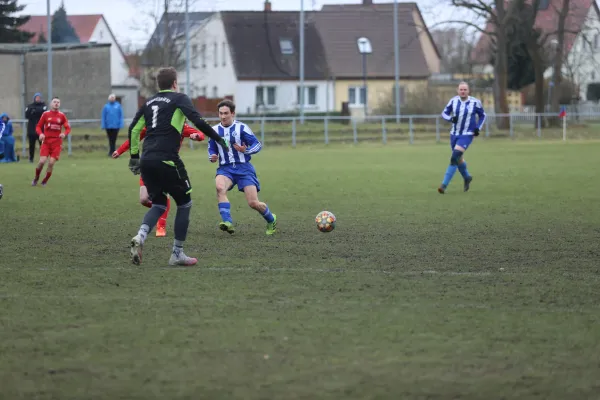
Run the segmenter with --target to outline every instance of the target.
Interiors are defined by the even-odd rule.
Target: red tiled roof
[[[565,22],[567,33],[565,33],[564,54],[569,53],[589,13],[591,7],[597,7],[595,0],[570,0],[569,9],[569,13]],[[550,4],[548,8],[537,12],[535,27],[541,30],[542,33],[549,36],[555,36],[558,26],[559,13],[562,7],[564,0],[550,0]],[[490,35],[482,33],[471,55],[472,60],[478,64],[489,64],[491,41]],[[496,26],[491,22],[488,22],[484,32],[493,32]]]
[[[68,15],[67,18],[73,27],[79,38],[81,43],[88,43],[95,28],[102,17],[102,14],[93,14],[91,15]],[[20,30],[30,32],[35,34],[30,40],[31,43],[37,43],[38,36],[42,31],[46,38],[48,37],[47,26],[47,17],[45,16],[31,16],[28,22],[21,26]]]

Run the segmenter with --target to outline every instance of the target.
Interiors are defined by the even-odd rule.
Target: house
[[[190,31],[191,62],[190,81],[190,95],[194,98],[220,99],[228,97],[234,98],[239,114],[297,112],[299,108],[299,12],[280,12],[271,10],[269,1],[263,11],[226,11],[213,13],[205,18]],[[314,23],[307,21],[305,32],[306,51],[305,56],[305,112],[325,112],[333,108],[333,85],[327,81],[328,67],[321,39]],[[185,65],[179,67],[179,85],[185,90],[186,74]]]
[[[141,56],[138,64],[142,70],[148,67],[156,67],[169,64],[178,68],[179,76],[179,84],[181,91],[186,92],[185,65],[185,13],[164,13],[161,18],[147,44]],[[190,97],[199,97],[199,86],[196,79],[200,76],[197,66],[199,56],[198,49],[206,40],[201,40],[203,35],[215,35],[204,28],[206,24],[215,13],[209,12],[188,12],[190,41],[192,69],[191,74],[193,79],[190,79]],[[153,95],[147,87],[148,93],[142,93],[146,96]],[[221,32],[220,37],[225,36]],[[214,25],[210,27],[214,29]],[[171,54],[167,54],[170,50]]]
[[[363,0],[363,4],[326,5],[318,12],[311,15],[310,19],[314,21],[324,45],[331,78],[334,82],[334,102],[336,110],[340,110],[343,103],[348,102],[349,108],[356,113],[363,109],[366,99],[369,112],[376,110],[382,105],[393,101],[393,89],[395,85],[394,41],[393,18],[393,3],[374,4],[369,0]],[[398,3],[398,34],[401,101],[405,98],[404,93],[416,91],[427,85],[427,80],[432,74],[440,72],[441,57],[425,23],[416,3]],[[363,69],[362,56],[359,52],[357,41],[359,37],[365,37],[371,42],[372,52],[366,56],[367,93],[365,97],[363,86]]]
[[[570,0],[568,15],[565,22],[565,32],[564,51],[565,59],[562,72],[564,77],[575,83],[579,88],[579,96],[582,101],[587,101],[587,89],[590,84],[600,83],[600,45],[600,13],[596,0]],[[546,36],[550,50],[557,44],[556,35],[558,27],[559,11],[563,4],[563,0],[542,0],[536,18],[535,26]],[[490,35],[482,34],[472,54],[472,58],[475,66],[474,70],[478,72],[489,73],[493,72],[493,67],[490,63],[493,48]],[[494,32],[494,24],[489,21],[484,32]],[[552,76],[552,68],[547,68],[543,77],[548,78]]]
[[[106,89],[106,98],[111,93],[115,93],[118,100],[122,103],[124,112],[126,118],[132,118],[135,114],[138,108],[138,92],[139,82],[130,73],[130,69],[125,54],[116,39],[104,17],[100,14],[94,14],[92,15],[68,15],[67,19],[73,27],[79,38],[81,44],[93,43],[106,44],[110,44],[111,49],[110,53],[111,59],[110,65],[111,87]],[[21,30],[34,33],[34,36],[30,39],[30,43],[37,43],[41,33],[48,39],[47,24],[47,15],[32,16],[27,23],[21,26]]]

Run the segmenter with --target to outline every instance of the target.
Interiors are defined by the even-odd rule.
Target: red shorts
[[[57,139],[52,138],[50,139],[45,139],[40,148],[40,157],[50,157],[56,160],[59,160],[62,148],[62,139]]]
[[[140,175],[140,187],[145,186],[145,185]]]

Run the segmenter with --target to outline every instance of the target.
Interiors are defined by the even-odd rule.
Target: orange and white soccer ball
[[[318,230],[322,232],[330,232],[334,230],[336,222],[336,218],[334,214],[328,211],[322,211],[316,216],[315,220]]]

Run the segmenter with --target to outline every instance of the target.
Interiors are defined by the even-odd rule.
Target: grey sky
[[[68,14],[103,14],[120,43],[124,47],[130,45],[139,46],[145,44],[150,32],[154,27],[153,21],[143,15],[159,5],[163,0],[146,0],[145,8],[136,7],[137,0],[105,0],[99,1],[81,0],[51,0],[51,12],[57,9],[63,1]],[[263,6],[263,0],[190,0],[190,10],[195,11],[244,10],[261,10]],[[439,12],[446,7],[439,7],[440,0],[417,0],[428,26],[444,18],[451,18],[451,12]],[[46,0],[20,0],[20,3],[26,5],[25,13],[35,15],[42,15],[46,13]],[[357,3],[361,0],[305,0],[305,10],[319,9],[325,4]],[[300,10],[300,0],[271,0],[273,10]],[[439,5],[434,9],[433,4]],[[381,2],[376,0],[375,3]],[[384,0],[388,2],[392,0]]]

